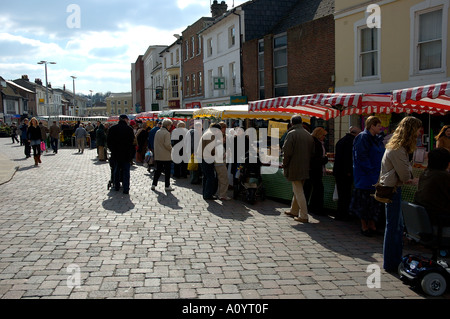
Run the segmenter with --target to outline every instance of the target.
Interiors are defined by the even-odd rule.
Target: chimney
[[[42,80],[37,78],[35,79],[35,83],[42,86]]]
[[[65,83],[63,86],[63,91],[67,90],[66,89]]]
[[[221,1],[220,5],[217,0],[214,0],[211,6],[211,10],[212,16],[213,18],[217,18],[221,16],[225,13],[227,12],[227,7],[228,7],[225,1]]]
[[[48,88],[52,88],[50,81],[48,84]]]
[[[22,79],[28,81],[29,81],[28,75],[22,75]]]

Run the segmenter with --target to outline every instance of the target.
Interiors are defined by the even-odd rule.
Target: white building
[[[243,16],[242,9],[239,7],[226,13],[221,17],[215,20],[213,24],[207,27],[200,32],[203,39],[204,53],[205,91],[205,97],[201,104],[204,106],[230,105],[232,97],[239,97],[242,95],[241,80],[240,34],[244,34],[242,28],[243,24],[240,20]],[[238,104],[243,104],[240,98]]]
[[[162,59],[160,56],[160,52],[168,46],[160,45],[152,45],[154,46],[149,46],[143,58],[144,64],[144,77],[145,95],[146,107],[147,111],[156,111],[163,110],[163,100],[158,99],[160,96],[156,93],[160,93],[163,86],[163,81],[161,64]]]
[[[181,108],[182,103],[181,78],[180,69],[181,71],[181,44],[177,41],[172,44],[164,49],[160,54],[162,61],[162,81],[163,87],[162,91],[163,95],[163,109],[177,109]]]

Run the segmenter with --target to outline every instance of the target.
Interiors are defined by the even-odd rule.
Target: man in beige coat
[[[302,127],[302,119],[300,115],[294,115],[291,119],[292,126],[286,136],[285,142],[283,146],[283,161],[284,175],[287,179],[287,180],[292,182],[293,190],[293,197],[290,211],[285,213],[289,215],[294,216],[294,220],[305,223],[309,223],[307,203],[304,193],[303,188],[304,183],[309,177],[310,164],[312,156],[314,155],[314,142],[312,136]]]
[[[169,130],[172,125],[172,121],[168,119],[163,120],[161,129],[156,132],[154,142],[154,158],[156,162],[156,168],[151,189],[155,190],[160,176],[164,170],[165,177],[165,191],[172,191],[174,190],[170,185],[170,179],[172,160],[171,153],[172,149],[171,140],[171,134]]]

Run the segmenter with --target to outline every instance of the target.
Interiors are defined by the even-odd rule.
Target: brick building
[[[211,17],[202,17],[194,23],[186,28],[182,33],[181,53],[182,59],[182,72],[180,76],[182,80],[183,108],[195,108],[201,106],[201,101],[204,96],[204,75],[203,52],[202,38],[197,33],[209,25],[215,20]]]
[[[146,106],[145,95],[145,91],[144,64],[143,57],[144,56],[140,55],[132,66],[132,83],[133,105],[135,109],[136,113],[143,112],[151,108]]]
[[[242,5],[245,12],[245,39],[242,54],[244,95],[247,95],[249,101],[269,98],[279,96],[306,94],[329,91],[333,86],[335,68],[334,21],[334,0],[284,1],[261,0]]]

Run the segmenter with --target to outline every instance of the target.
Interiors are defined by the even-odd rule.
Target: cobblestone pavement
[[[25,160],[22,147],[11,144],[10,139],[0,139],[0,153],[19,167],[12,180],[0,186],[0,298],[7,298],[203,298],[259,299],[263,298],[302,299],[316,298],[333,299],[347,298],[368,299],[424,299],[424,295],[404,284],[394,275],[381,271],[381,288],[369,288],[366,281],[372,273],[366,271],[370,264],[382,266],[382,237],[362,237],[357,222],[338,222],[329,217],[313,217],[311,224],[299,224],[283,213],[289,206],[269,199],[251,206],[239,201],[203,201],[200,185],[192,185],[185,179],[173,180],[174,192],[165,193],[162,178],[156,190],[151,192],[150,173],[142,166],[132,167],[130,196],[106,188],[110,175],[110,164],[97,161],[96,150],[87,149],[82,155],[74,149],[63,148],[55,155],[49,152],[42,155],[42,164],[35,168],[32,159]],[[406,246],[404,252],[413,251],[418,247]]]

